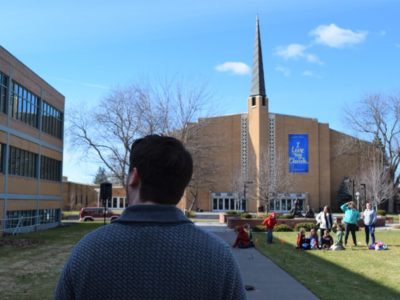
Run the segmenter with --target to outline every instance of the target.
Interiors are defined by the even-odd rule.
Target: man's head
[[[153,202],[159,204],[167,204],[174,205],[178,203],[181,198],[186,187],[191,179],[193,168],[193,164],[191,155],[184,147],[182,143],[176,139],[171,137],[154,135],[149,135],[134,142],[131,147],[129,171],[127,185],[127,192],[130,205],[146,202]]]
[[[366,203],[366,208],[370,210],[372,209],[372,204],[369,202]]]

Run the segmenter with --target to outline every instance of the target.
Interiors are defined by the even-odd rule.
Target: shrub
[[[377,215],[381,216],[385,216],[386,215],[386,211],[381,209],[378,209],[377,211]]]
[[[294,219],[294,215],[288,214],[282,214],[284,215],[279,215],[275,218],[280,219]]]
[[[314,223],[308,222],[304,222],[306,223],[299,223],[295,225],[295,230],[298,231],[301,229],[299,228],[304,228],[307,232],[311,230],[312,228],[316,228],[316,224]]]
[[[195,218],[196,216],[196,215],[194,211],[186,211],[186,217],[191,218]]]
[[[238,212],[234,211],[227,211],[225,214],[228,216],[238,216],[239,215]]]
[[[263,225],[256,225],[256,226],[252,228],[253,232],[264,232],[266,231],[266,227]]]
[[[252,215],[250,213],[244,212],[241,214],[241,218],[250,219],[252,218]]]
[[[274,227],[274,231],[277,232],[291,232],[294,230],[291,227],[285,224],[279,224],[281,225],[277,225]]]

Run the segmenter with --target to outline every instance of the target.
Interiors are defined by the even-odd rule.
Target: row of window
[[[21,85],[16,82],[12,81],[11,102],[10,112],[12,117],[41,130],[46,133],[62,140],[63,126],[63,113],[58,110]],[[4,74],[0,72],[0,108],[1,112],[8,113],[7,108],[8,77]],[[40,129],[39,122],[39,118],[40,114],[42,123]]]
[[[33,127],[38,128],[39,102],[39,98],[35,95],[17,83],[13,82],[12,102],[11,111],[11,116],[19,120],[28,124]]]
[[[8,171],[10,175],[15,175],[29,177],[36,177],[37,165],[37,159],[38,155],[34,153],[11,146],[10,145],[9,162],[9,166],[8,164],[9,169]],[[6,145],[2,145],[3,148]]]
[[[269,202],[269,210],[272,211],[287,212],[291,210],[291,209],[295,207],[295,201],[297,201],[299,206],[300,211],[304,211],[304,204],[305,200],[301,198],[295,199],[297,198],[289,198],[287,199],[283,198],[281,199],[271,199]]]
[[[36,178],[37,176],[38,154],[25,150],[13,146],[9,146],[8,174],[13,175]],[[42,179],[54,181],[61,181],[62,175],[62,162],[45,156],[41,156],[40,165],[40,178]],[[0,172],[4,173],[5,156],[6,146],[5,144],[0,144]]]
[[[63,117],[62,113],[46,102],[42,100],[42,131],[46,132],[47,133],[60,139],[62,139],[63,125],[62,127],[63,121],[62,119]]]
[[[26,227],[43,224],[47,224],[59,222],[61,214],[59,209],[42,209],[38,210],[27,210],[11,211],[7,211],[6,218],[6,222],[5,226],[7,230],[8,229]]]
[[[127,201],[126,197],[113,197],[111,201],[111,199],[108,199],[106,207],[111,208],[124,208],[128,206],[128,199]]]
[[[42,155],[41,160],[41,170],[40,175],[41,179],[49,180],[54,181],[61,181],[62,166],[62,162]]]

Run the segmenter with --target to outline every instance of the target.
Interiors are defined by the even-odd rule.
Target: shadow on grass
[[[400,299],[400,292],[394,288],[398,285],[398,279],[396,267],[392,267],[393,270],[389,270],[384,266],[377,265],[380,261],[390,267],[390,262],[383,260],[388,258],[366,254],[370,251],[372,255],[390,251],[380,251],[377,253],[371,250],[365,251],[367,247],[349,247],[344,251],[314,250],[296,250],[293,244],[278,238],[274,237],[275,244],[269,245],[265,245],[265,236],[262,234],[255,234],[256,249],[269,258],[284,270],[286,271],[308,288],[321,299],[378,299]],[[392,253],[393,257],[397,257],[397,253]],[[392,279],[389,271],[393,271]]]

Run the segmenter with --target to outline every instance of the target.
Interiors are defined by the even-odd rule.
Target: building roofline
[[[1,45],[0,46],[0,50],[4,51],[6,54],[10,56],[14,59],[25,68],[34,75],[42,81],[55,92],[65,99],[65,96],[54,87],[50,84],[38,74],[29,67],[14,55]]]

